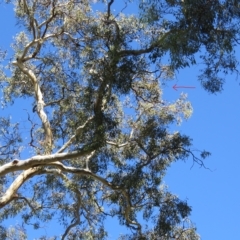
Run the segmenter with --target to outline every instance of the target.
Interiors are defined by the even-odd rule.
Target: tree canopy
[[[57,221],[63,231],[57,236],[43,236],[39,239],[58,239],[107,239],[104,220],[116,216],[122,225],[131,230],[128,234],[119,236],[120,239],[200,239],[189,219],[191,208],[187,202],[170,193],[163,183],[163,177],[172,162],[189,158],[203,166],[202,160],[210,154],[204,150],[199,156],[195,156],[191,149],[191,138],[170,129],[174,122],[179,124],[184,118],[190,117],[193,109],[183,93],[176,102],[167,102],[162,97],[162,82],[174,77],[174,72],[181,68],[187,67],[200,61],[204,64],[200,79],[205,89],[214,93],[222,90],[223,82],[222,73],[237,71],[237,62],[234,55],[234,47],[238,44],[240,7],[238,1],[195,0],[154,0],[124,1],[122,5],[113,0],[108,1],[72,0],[19,0],[7,2],[15,6],[16,20],[20,29],[12,44],[13,54],[10,61],[6,60],[6,50],[1,50],[2,65],[0,71],[0,78],[3,100],[6,108],[19,102],[32,107],[22,109],[21,115],[26,121],[13,122],[9,116],[0,117],[0,178],[1,195],[0,201],[1,239],[13,239],[15,234],[26,240],[26,233],[23,229],[15,230],[6,228],[4,220],[17,216],[21,217],[23,226],[29,225],[36,229],[40,228],[42,223]],[[132,3],[139,7],[133,14],[127,12]]]

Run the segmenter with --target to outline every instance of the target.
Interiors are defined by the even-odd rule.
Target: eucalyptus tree
[[[54,238],[69,239],[107,239],[107,233],[104,220],[114,217],[118,218],[120,224],[131,230],[125,235],[119,236],[120,239],[200,239],[188,218],[192,210],[188,204],[169,192],[163,183],[163,177],[172,162],[190,157],[196,162],[202,165],[202,160],[210,153],[203,151],[198,159],[191,150],[191,139],[177,132],[171,131],[170,127],[191,115],[192,109],[184,94],[175,102],[170,103],[162,99],[162,82],[174,77],[174,70],[196,63],[195,55],[204,45],[209,55],[202,56],[207,64],[203,74],[208,77],[204,85],[210,92],[221,90],[221,83],[216,74],[224,66],[224,71],[237,69],[232,54],[238,34],[236,23],[239,12],[238,2],[231,1],[231,8],[223,8],[226,4],[218,1],[124,1],[122,5],[114,1],[66,0],[20,0],[7,2],[14,3],[16,18],[20,30],[11,46],[14,52],[9,63],[5,59],[5,51],[1,51],[2,63],[0,78],[5,107],[20,102],[26,106],[17,110],[26,121],[12,122],[11,117],[0,117],[1,192],[0,205],[1,237],[10,239],[17,235],[26,240],[27,233],[21,228],[7,230],[4,221],[13,217],[21,217],[23,226],[29,225],[38,230],[43,224],[57,221],[63,231]],[[139,14],[128,14],[127,9],[134,3],[139,4]],[[210,5],[207,14],[203,16],[197,13],[205,2]],[[216,12],[212,6],[218,6]],[[169,57],[169,63],[163,62]]]

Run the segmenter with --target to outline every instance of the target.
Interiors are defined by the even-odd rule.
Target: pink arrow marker
[[[196,87],[188,86],[177,86],[177,85],[176,83],[173,87],[173,89],[177,91],[178,88],[194,88]]]

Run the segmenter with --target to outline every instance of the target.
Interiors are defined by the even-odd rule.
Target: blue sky
[[[165,178],[165,182],[171,191],[176,194],[182,199],[187,199],[189,204],[193,209],[191,218],[196,225],[199,232],[203,240],[226,239],[240,239],[240,233],[239,229],[240,223],[240,193],[239,189],[240,181],[240,111],[240,79],[236,80],[236,75],[226,77],[226,82],[222,93],[215,95],[210,94],[204,91],[197,80],[197,76],[199,72],[199,67],[195,66],[183,70],[178,73],[175,80],[169,82],[164,88],[164,99],[172,101],[178,98],[181,92],[187,93],[194,109],[192,117],[176,129],[192,138],[194,148],[201,150],[205,149],[213,154],[204,162],[210,170],[204,169],[195,164],[192,169],[192,158],[182,162],[174,163],[169,170]],[[4,5],[0,5],[0,29],[1,33],[0,44],[0,48],[9,48],[17,29],[12,11]],[[195,89],[188,89],[175,91],[171,88],[176,82],[180,85],[195,86]],[[118,226],[111,223],[107,224],[114,229]],[[114,231],[109,239],[115,239]],[[1,114],[7,114],[2,111]],[[15,118],[20,117],[16,115]]]
[[[178,162],[172,165],[167,174],[165,180],[170,190],[177,194],[183,199],[188,199],[189,204],[193,207],[192,215],[191,219],[196,223],[198,230],[203,240],[220,239],[240,239],[239,226],[240,222],[239,218],[240,212],[240,194],[239,190],[240,176],[239,172],[240,168],[240,149],[239,145],[240,141],[240,87],[235,76],[227,76],[223,93],[216,95],[209,94],[202,89],[196,77],[197,73],[196,68],[189,68],[179,73],[178,78],[179,83],[187,85],[193,85],[197,88],[193,90],[184,90],[187,92],[194,109],[192,117],[181,125],[180,131],[190,136],[193,140],[194,148],[209,150],[212,154],[205,162],[206,166],[212,170],[200,169],[196,164],[191,170],[192,162],[190,158],[186,163]],[[165,89],[166,97],[174,98],[178,93],[170,89]]]

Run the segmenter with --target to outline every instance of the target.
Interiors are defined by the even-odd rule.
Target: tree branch
[[[86,150],[83,149],[82,151],[75,151],[68,153],[59,153],[48,155],[39,155],[29,158],[25,160],[19,160],[15,159],[15,160],[0,167],[0,177],[11,172],[19,171],[22,170],[26,170],[33,167],[38,166],[51,166],[53,162],[56,162],[66,160],[74,159],[76,158],[85,156],[91,153],[92,151],[88,149]]]
[[[35,175],[40,174],[38,173],[42,172],[42,169],[36,168],[31,168],[21,173],[14,181],[10,186],[5,193],[0,199],[0,208],[4,207],[7,204],[13,200],[15,196],[17,191],[21,186],[24,182],[25,182],[30,178]]]
[[[35,215],[36,213],[36,212],[34,208],[30,202],[26,197],[21,196],[17,196],[16,199],[21,199],[25,201],[29,206],[34,213]]]
[[[23,63],[20,58],[18,61],[12,63],[15,65],[19,67],[21,71],[27,75],[31,80],[34,88],[36,103],[37,101],[37,112],[40,118],[44,128],[45,134],[45,153],[50,153],[52,149],[53,139],[50,123],[44,110],[44,108],[45,104],[43,99],[43,95],[40,88],[38,81],[35,75],[31,69],[29,69],[23,65]]]
[[[126,190],[121,187],[117,185],[114,185],[108,181],[104,178],[97,175],[88,170],[85,170],[66,166],[61,163],[52,163],[52,166],[56,166],[57,167],[63,172],[71,173],[73,174],[86,175],[100,182],[104,185],[108,187],[113,190],[117,190],[121,192],[124,197],[126,201],[126,206],[124,215],[127,222],[132,225],[136,225],[138,230],[141,234],[141,225],[137,222],[130,219],[131,212],[132,206],[131,202],[130,197]]]
[[[66,148],[70,146],[72,142],[76,139],[77,135],[79,135],[81,132],[86,126],[94,117],[92,116],[89,118],[88,118],[86,122],[81,126],[80,126],[76,129],[76,133],[61,147],[62,148],[58,150],[57,153],[62,153]]]
[[[105,142],[108,144],[114,146],[118,148],[121,148],[129,144],[129,142],[123,143],[124,144],[119,144],[114,142],[108,141]]]

